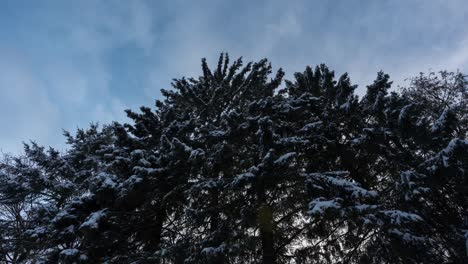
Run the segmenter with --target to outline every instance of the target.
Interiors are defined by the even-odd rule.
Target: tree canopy
[[[292,80],[283,81],[283,69],[274,72],[266,59],[245,64],[241,58],[231,63],[227,54],[221,54],[214,70],[203,59],[201,77],[174,79],[170,90],[162,90],[163,99],[156,101],[154,108],[141,107],[139,111],[126,110],[130,123],[93,124],[74,133],[64,132],[69,150],[62,152],[33,143],[24,144],[24,155],[6,155],[0,163],[0,263],[285,263],[468,263],[468,79],[461,73],[446,72],[423,74],[411,79],[407,87],[393,90],[389,75],[379,72],[361,100],[354,92],[357,87],[346,73],[338,77],[324,64],[295,73]]]

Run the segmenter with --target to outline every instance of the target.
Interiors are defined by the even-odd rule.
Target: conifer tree
[[[201,77],[174,79],[171,90],[162,90],[163,98],[156,101],[155,108],[141,107],[139,111],[126,110],[130,123],[111,123],[100,127],[94,124],[73,133],[64,132],[69,148],[63,152],[45,148],[33,142],[25,145],[23,156],[8,156],[0,162],[0,262],[11,263],[214,263],[467,263],[468,205],[467,80],[461,73],[442,73],[417,76],[402,91],[393,91],[389,75],[380,71],[361,100],[353,93],[357,87],[346,73],[338,77],[324,64],[307,68],[280,86],[285,73],[280,69],[272,77],[272,67],[266,59],[244,65],[241,58],[231,63],[227,54],[222,54],[213,70],[203,58]]]

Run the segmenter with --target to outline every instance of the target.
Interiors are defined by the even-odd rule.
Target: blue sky
[[[359,85],[357,93],[362,94],[380,69],[390,74],[395,83],[404,84],[404,79],[423,71],[445,69],[466,71],[468,66],[468,4],[465,0],[437,1],[356,1],[140,1],[136,0],[120,1],[50,1],[2,0],[0,5],[0,149],[4,152],[19,153],[22,141],[34,140],[43,145],[65,149],[61,129],[74,130],[78,127],[85,127],[91,122],[126,121],[123,109],[135,109],[141,105],[153,106],[154,99],[160,97],[159,88],[169,88],[172,77],[197,76],[200,72],[200,58],[205,57],[214,64],[220,52],[227,51],[232,58],[242,56],[247,60],[255,60],[265,57],[271,60],[274,68],[283,67],[289,77],[296,71],[302,71],[306,65],[325,63],[339,74],[349,72],[353,82]]]

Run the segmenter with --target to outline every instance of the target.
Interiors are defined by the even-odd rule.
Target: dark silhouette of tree
[[[23,156],[6,156],[0,164],[0,261],[7,263],[381,263],[467,263],[468,203],[467,80],[461,73],[421,74],[400,91],[393,91],[389,75],[379,72],[361,100],[353,93],[356,88],[347,73],[335,78],[335,73],[323,64],[296,74],[281,87],[284,72],[280,69],[272,76],[272,67],[266,59],[244,65],[241,58],[231,63],[227,54],[221,54],[217,66],[213,69],[202,59],[202,75],[197,78],[174,79],[170,90],[162,90],[163,98],[155,102],[155,109],[142,106],[138,112],[127,110],[128,124],[113,123],[64,133],[69,147],[65,153],[43,148],[35,143],[25,144]]]

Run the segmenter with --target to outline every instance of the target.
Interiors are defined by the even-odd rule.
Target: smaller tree
[[[448,143],[452,137],[466,138],[468,134],[468,81],[467,76],[459,72],[440,71],[439,73],[431,72],[427,74],[422,73],[418,76],[410,79],[410,86],[402,88],[401,94],[410,101],[417,104],[422,109],[422,114],[428,117],[432,127],[431,129],[436,139],[444,139],[443,145]]]

